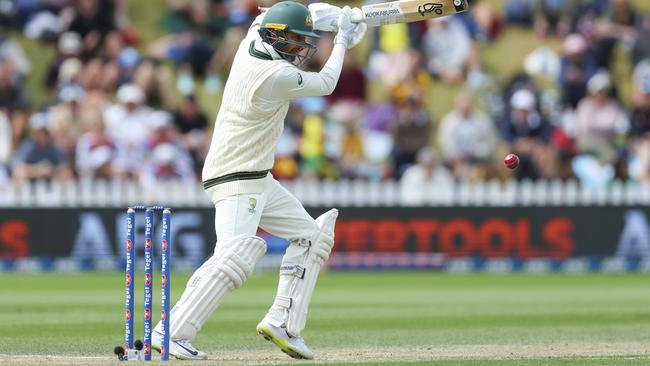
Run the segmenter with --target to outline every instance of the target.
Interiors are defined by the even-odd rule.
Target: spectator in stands
[[[9,164],[12,154],[13,150],[12,141],[12,135],[11,124],[8,118],[4,113],[0,112],[0,188],[8,179],[8,172]]]
[[[472,166],[481,166],[485,171],[492,163],[498,140],[498,132],[494,123],[485,113],[475,110],[471,98],[466,94],[460,94],[456,99],[456,107],[443,118],[439,127],[438,140],[445,162],[449,165],[457,178],[467,178]]]
[[[104,179],[110,179],[114,177],[114,165],[113,161],[117,158],[117,147],[111,138],[107,135],[101,114],[95,111],[94,112],[88,111],[84,117],[85,120],[84,125],[89,126],[90,130],[81,136],[78,141],[76,148],[76,167],[79,178]]]
[[[182,143],[189,152],[192,158],[194,169],[198,174],[202,169],[204,150],[210,136],[208,136],[208,119],[200,109],[196,101],[194,96],[188,96],[183,100],[183,104],[174,112],[173,117],[174,123],[180,134]]]
[[[58,97],[59,104],[54,106],[49,109],[49,128],[56,146],[64,151],[68,157],[73,157],[77,145],[77,141],[81,134],[87,131],[87,127],[82,125],[81,118],[83,109],[82,105],[85,92],[82,88],[76,85],[67,85],[60,89]]]
[[[622,142],[622,138],[629,131],[629,120],[621,106],[610,95],[612,84],[610,75],[605,71],[599,71],[589,81],[587,85],[589,95],[580,102],[576,111],[576,139],[578,152],[594,153],[602,160],[612,164],[616,156],[615,148]]]
[[[597,72],[596,61],[589,49],[588,43],[584,37],[578,34],[571,34],[564,39],[563,48],[564,55],[561,60],[561,65],[559,83],[562,89],[563,101],[567,107],[575,108],[580,100],[586,96],[586,82]]]
[[[529,0],[506,0],[504,7],[505,22],[509,24],[528,26],[533,23],[533,3]]]
[[[429,28],[424,37],[424,50],[426,57],[426,64],[430,73],[439,78],[444,82],[451,83],[462,83],[466,78],[468,73],[475,70],[478,70],[480,65],[477,51],[467,30],[459,21],[452,18],[446,17],[435,19],[429,21]]]
[[[634,70],[633,77],[632,106],[633,107],[631,115],[631,128],[630,132],[632,136],[639,137],[650,137],[650,57],[637,65]]]
[[[646,184],[650,184],[650,59],[646,59],[638,63],[634,70],[633,77],[633,84],[632,97],[633,107],[630,119],[630,133],[629,146],[635,160],[633,175],[639,180]]]
[[[19,184],[28,180],[41,179],[51,180],[53,179],[64,180],[70,178],[71,175],[67,165],[67,159],[64,152],[55,146],[48,128],[48,124],[47,115],[43,113],[35,113],[30,119],[30,126],[32,133],[31,138],[23,142],[16,153],[13,168],[13,179]]]
[[[9,62],[5,62],[0,61],[0,112],[4,113],[9,118],[12,128],[13,133],[12,138],[12,146],[16,146],[24,134],[27,122],[27,111],[29,107],[29,102],[20,79],[15,70]]]
[[[595,22],[592,33],[594,54],[598,68],[609,69],[614,55],[614,48],[619,41],[624,41],[629,44],[637,33],[634,27],[637,22],[637,18],[636,11],[629,0],[609,0],[603,10],[603,15],[599,20]]]
[[[65,32],[59,37],[56,56],[50,63],[45,80],[45,85],[49,92],[53,92],[62,82],[60,75],[66,61],[68,65],[77,64],[79,71],[82,67],[79,58],[82,51],[82,39],[77,33],[71,32]],[[70,60],[75,60],[71,62],[67,62]]]
[[[502,20],[500,15],[488,1],[477,1],[473,3],[469,12],[458,14],[457,18],[462,21],[469,32],[472,39],[482,43],[487,43],[493,41],[497,37],[501,30]]]
[[[151,110],[148,106],[144,105],[145,99],[141,88],[134,84],[125,84],[118,89],[117,96],[118,103],[111,106],[106,109],[103,116],[106,126],[108,135],[115,141],[118,149],[118,158],[116,161],[116,169],[118,174],[123,177],[137,177],[139,172],[140,163],[143,158],[143,148],[149,137],[151,132],[149,121]]]
[[[145,93],[145,98],[149,104],[167,110],[173,110],[175,106],[174,83],[174,78],[173,73],[158,60],[151,58],[143,58],[137,67],[133,76],[133,82],[137,84]]]
[[[107,34],[116,28],[115,21],[115,2],[110,1],[88,0],[79,0],[75,2],[73,18],[67,30],[78,34],[82,37],[84,48],[83,56],[86,57],[97,52],[101,46],[104,38]]]
[[[520,156],[520,164],[516,172],[518,178],[528,178],[535,179],[543,177],[548,178],[554,176],[556,168],[553,148],[548,145],[552,130],[550,123],[537,109],[535,96],[529,89],[520,89],[513,94],[510,100],[511,109],[502,125],[501,132],[504,141],[510,145],[510,151]]]
[[[549,35],[556,35],[562,38],[569,33],[572,27],[572,17],[578,7],[580,0],[539,0],[534,2],[534,26],[535,32],[539,37],[544,38]]]
[[[20,44],[10,39],[6,33],[0,28],[0,60],[7,61],[20,77],[28,76],[27,75],[31,69],[31,63]]]
[[[351,100],[364,103],[366,99],[366,78],[362,69],[358,64],[354,57],[346,57],[344,62],[339,81],[333,93],[326,98],[331,103],[341,100]]]
[[[650,13],[642,16],[639,22],[639,33],[635,40],[635,42],[632,51],[632,62],[635,66],[642,61],[650,58]]]
[[[177,179],[195,182],[195,174],[190,155],[181,142],[173,124],[173,117],[170,113],[163,111],[156,111],[149,114],[149,125],[151,129],[151,133],[146,144],[146,151],[150,152],[144,168],[140,177],[142,183],[148,185],[152,185],[158,180],[173,180]]]
[[[444,165],[439,163],[436,153],[429,147],[424,147],[418,151],[415,165],[413,165],[406,169],[400,183],[400,189],[402,202],[406,205],[425,205],[434,203],[436,197],[446,193],[454,183],[453,177]]]
[[[397,108],[397,117],[390,127],[391,133],[394,139],[394,149],[392,155],[392,160],[395,177],[399,179],[408,166],[415,163],[416,153],[422,148],[430,145],[431,141],[432,126],[432,119],[427,110],[423,107],[421,96],[417,95],[412,95],[400,102]]]

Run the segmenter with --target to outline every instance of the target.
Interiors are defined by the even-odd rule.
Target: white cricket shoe
[[[313,359],[314,355],[312,351],[306,345],[302,337],[298,336],[292,336],[286,331],[286,327],[277,327],[271,324],[264,319],[256,327],[258,333],[264,337],[267,341],[271,341],[279,347],[281,351],[293,358],[300,359]]]
[[[170,340],[169,345],[169,354],[174,357],[178,359],[189,360],[203,360],[207,359],[207,353],[198,350],[187,340]],[[160,352],[162,343],[162,334],[154,330],[152,333],[151,347],[159,352]]]

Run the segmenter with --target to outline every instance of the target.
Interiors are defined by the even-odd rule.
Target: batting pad
[[[225,248],[223,252],[214,255],[201,266],[188,281],[186,289],[181,298],[171,311],[170,324],[170,334],[172,340],[193,340],[197,333],[210,316],[227,295],[233,290],[240,287],[251,275],[256,264],[266,251],[266,244],[264,240],[255,236],[239,236],[224,244]]]
[[[316,218],[316,222],[320,229],[308,244],[309,248],[301,265],[283,265],[281,269],[281,279],[292,281],[289,292],[289,296],[284,296],[279,293],[275,300],[274,306],[278,306],[286,309],[288,313],[286,320],[286,325],[288,333],[294,336],[299,336],[305,326],[309,306],[318,276],[321,268],[329,256],[334,244],[334,228],[338,212],[335,208]],[[301,240],[297,245],[304,245],[305,241]]]

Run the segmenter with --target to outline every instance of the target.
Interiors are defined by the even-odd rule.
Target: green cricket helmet
[[[281,56],[289,61],[299,65],[314,55],[317,49],[316,46],[305,41],[300,41],[288,38],[289,33],[296,35],[305,37],[320,38],[318,34],[313,31],[313,24],[310,12],[307,7],[300,3],[293,1],[283,1],[275,4],[267,10],[260,26],[259,33],[263,41],[272,46]]]

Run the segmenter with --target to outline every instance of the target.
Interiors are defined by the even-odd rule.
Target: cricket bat
[[[404,0],[365,5],[361,9],[363,14],[363,18],[353,18],[352,21],[356,23],[365,22],[370,27],[376,27],[389,24],[414,22],[424,20],[450,15],[467,11],[470,8],[466,0]]]

